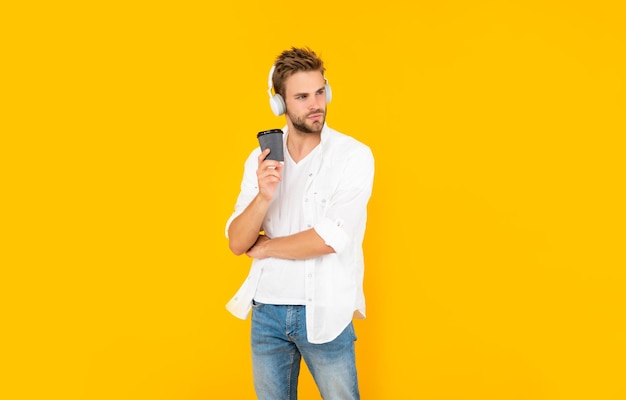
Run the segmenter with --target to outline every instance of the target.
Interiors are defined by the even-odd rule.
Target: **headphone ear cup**
[[[327,104],[331,102],[332,98],[332,91],[330,86],[327,82],[325,85],[326,101]]]
[[[285,113],[286,109],[286,107],[283,99],[281,95],[280,94],[276,94],[270,97],[270,106],[273,112],[276,116],[279,116]]]

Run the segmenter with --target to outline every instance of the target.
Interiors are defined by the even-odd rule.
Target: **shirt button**
[[[313,275],[310,273],[308,275],[309,278],[312,278]]]
[[[307,224],[307,227],[310,228],[311,228],[311,224]]]
[[[308,198],[304,198],[306,199],[303,201],[308,202]]]
[[[308,302],[312,302],[312,299],[310,298],[309,297]]]

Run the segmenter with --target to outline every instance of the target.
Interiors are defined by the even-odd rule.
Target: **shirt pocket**
[[[334,177],[328,176],[318,176],[317,180],[314,184],[311,191],[316,214],[317,217],[324,217],[328,216],[336,183]]]
[[[321,216],[326,216],[327,209],[330,204],[330,197],[329,192],[317,190],[313,192],[313,201],[315,208],[316,215]]]

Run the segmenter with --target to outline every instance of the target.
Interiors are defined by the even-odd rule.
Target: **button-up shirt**
[[[368,202],[372,191],[374,172],[374,158],[369,147],[351,137],[334,130],[325,125],[321,134],[320,151],[315,151],[301,202],[305,226],[314,230],[335,253],[305,260],[304,268],[307,334],[308,341],[312,343],[326,343],[337,337],[354,317],[365,318],[365,299],[363,289],[364,263],[362,244],[365,232]],[[259,280],[266,266],[271,265],[273,258],[253,259],[249,274],[235,295],[226,305],[227,309],[238,318],[245,319],[249,313]],[[256,173],[261,149],[255,148],[246,160],[241,188],[233,213],[226,223],[226,236],[231,222],[244,211],[258,193],[258,183]],[[270,238],[277,237],[284,228],[279,217],[280,209],[275,206],[281,191],[277,188],[264,220],[262,228]],[[284,150],[286,153],[287,128],[284,128]]]

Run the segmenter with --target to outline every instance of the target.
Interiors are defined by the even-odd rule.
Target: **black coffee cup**
[[[257,137],[259,141],[262,152],[269,147],[270,152],[265,159],[280,161],[284,161],[283,144],[283,131],[280,129],[272,129],[258,132]]]

